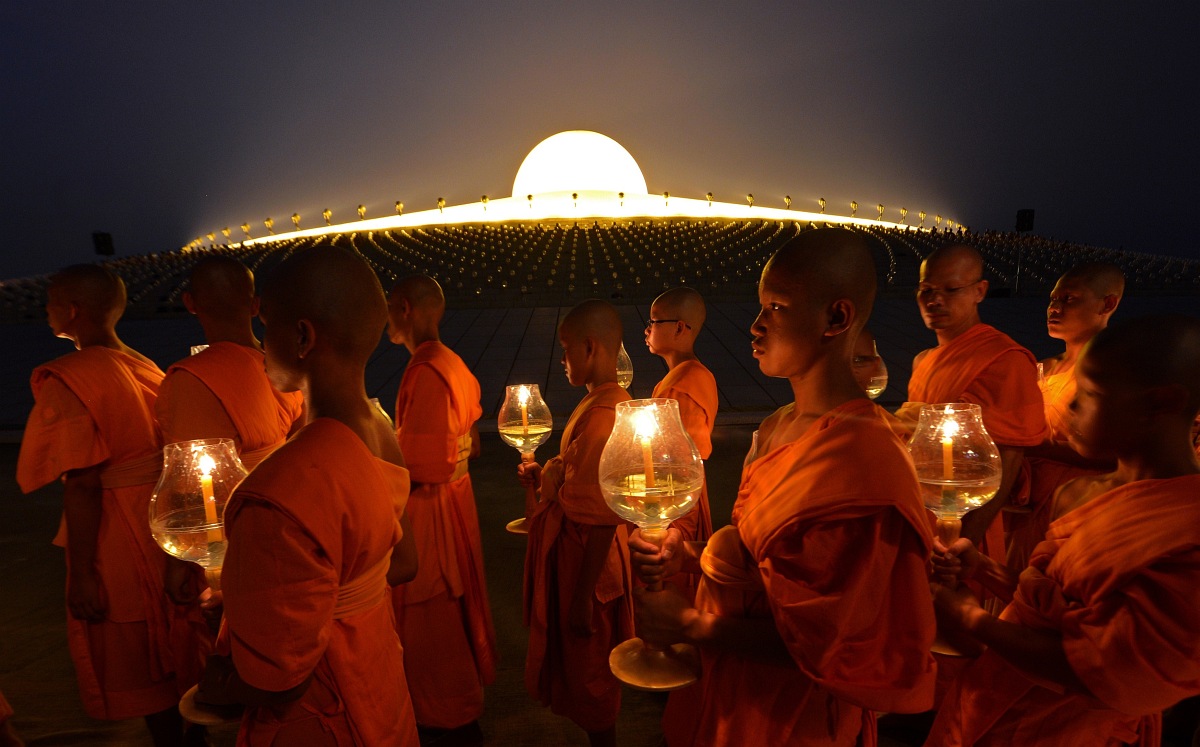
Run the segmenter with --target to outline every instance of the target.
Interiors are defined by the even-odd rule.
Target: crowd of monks
[[[616,745],[622,686],[609,669],[610,650],[636,634],[652,645],[693,644],[700,652],[699,680],[667,698],[662,729],[667,745],[873,745],[887,719],[925,713],[928,745],[1158,745],[1164,709],[1200,693],[1200,471],[1195,438],[1200,398],[1200,320],[1176,316],[1113,321],[1125,283],[1116,267],[1088,264],[1065,273],[1051,293],[1046,328],[1066,349],[1044,362],[979,317],[988,286],[980,254],[953,244],[931,253],[921,265],[917,307],[938,344],[915,357],[907,402],[892,414],[867,398],[862,372],[880,356],[868,329],[877,276],[867,246],[853,232],[823,228],[801,233],[763,268],[750,351],[765,375],[789,379],[795,400],[764,419],[746,456],[732,514],[715,533],[706,491],[659,545],[617,517],[604,501],[597,468],[619,404],[631,398],[616,382],[621,318],[608,302],[590,299],[568,311],[557,330],[566,378],[587,391],[565,425],[556,457],[521,463],[516,478],[539,497],[529,508],[522,611],[529,634],[524,683],[532,697],[581,727],[593,745]],[[33,372],[35,403],[22,442],[17,478],[26,492],[61,479],[65,506],[57,543],[66,548],[68,641],[85,712],[99,719],[144,718],[156,745],[204,744],[203,728],[180,715],[184,712],[241,713],[238,742],[247,745],[414,745],[447,737],[480,744],[485,687],[495,679],[497,659],[469,462],[479,451],[480,387],[469,369],[438,337],[445,297],[428,276],[406,277],[386,295],[370,267],[352,252],[326,247],[288,257],[259,290],[245,266],[217,256],[196,264],[183,300],[204,330],[208,347],[162,371],[116,335],[126,299],[121,279],[100,265],[74,266],[51,277],[46,308],[51,329],[78,349]],[[249,472],[223,510],[227,548],[218,591],[195,566],[166,556],[148,532],[148,506],[167,442],[230,438]],[[923,404],[976,403],[1002,457],[1002,479],[995,497],[963,518],[962,537],[946,545],[936,537],[906,445]],[[653,300],[644,343],[669,369],[652,396],[673,399],[702,458],[710,457],[718,400],[716,380],[694,353],[706,306],[697,292],[679,287]],[[364,370],[382,332],[411,353],[391,416],[367,399]],[[0,739],[18,745],[7,704],[0,696]],[[957,642],[958,656],[933,654],[935,635]]]

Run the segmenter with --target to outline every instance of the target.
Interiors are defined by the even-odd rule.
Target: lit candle
[[[943,435],[941,440],[943,457],[943,475],[945,480],[953,480],[953,437],[957,434],[959,427],[957,422],[948,417],[943,421],[942,428]],[[947,408],[947,413],[949,416],[949,408]]]
[[[523,384],[518,390],[518,397],[521,409],[522,424],[524,436],[528,437],[528,417],[527,406],[530,394],[528,387]]]
[[[638,412],[635,428],[635,435],[640,438],[643,454],[645,482],[645,489],[656,487],[653,465],[652,438],[657,431],[654,410],[657,408],[652,405]]]
[[[210,525],[218,523],[211,473],[215,467],[215,462],[211,456],[204,454],[199,459],[199,466],[202,473],[201,478],[201,487],[206,523]],[[216,542],[223,540],[223,534],[220,528],[208,530],[208,542]]]

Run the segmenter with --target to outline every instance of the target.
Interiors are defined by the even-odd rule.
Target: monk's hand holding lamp
[[[695,445],[682,425],[676,400],[650,399],[617,403],[614,428],[599,459],[600,486],[607,503],[617,515],[639,527],[642,538],[661,547],[670,523],[695,508],[704,482],[703,462]],[[616,678],[635,688],[647,690],[672,690],[692,684],[698,677],[698,659],[694,647],[678,643],[664,650],[635,638],[618,645],[610,656],[610,666]],[[647,587],[651,591],[661,591],[661,583]]]
[[[536,384],[507,385],[505,399],[498,416],[498,431],[502,439],[520,452],[523,463],[533,463],[535,450],[548,439],[552,431],[552,416]],[[537,488],[531,485],[526,488],[525,512],[522,518],[509,522],[506,528],[512,533],[527,534],[526,522],[537,504]]]

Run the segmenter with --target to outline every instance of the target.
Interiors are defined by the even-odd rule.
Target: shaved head
[[[783,245],[768,262],[763,271],[763,284],[772,274],[772,282],[800,286],[813,304],[823,307],[839,299],[850,300],[857,312],[850,329],[852,342],[856,339],[871,313],[877,288],[876,272],[869,248],[860,236],[848,230],[839,228],[824,228],[803,232]]]
[[[360,256],[345,249],[325,246],[296,252],[273,271],[263,293],[264,315],[269,314],[268,324],[288,324],[302,319],[310,321],[321,337],[335,351],[357,362],[365,363],[378,344],[387,318],[387,303],[377,276]]]
[[[1064,283],[1072,281],[1082,283],[1100,298],[1111,295],[1122,297],[1125,285],[1125,277],[1123,271],[1115,264],[1099,262],[1079,265],[1071,268],[1059,279],[1059,283]]]
[[[701,328],[706,319],[706,308],[704,300],[698,292],[690,288],[684,287],[678,287],[667,291],[660,295],[653,301],[652,306],[657,307],[662,315],[681,320],[697,331]]]
[[[66,300],[75,305],[84,316],[94,323],[105,325],[115,324],[125,311],[127,300],[125,284],[119,275],[100,265],[80,264],[64,268],[50,277],[49,285]]]
[[[219,318],[235,319],[253,316],[255,308],[254,279],[252,272],[244,265],[232,257],[218,255],[206,257],[194,265],[189,280],[189,292],[195,312]]]
[[[960,270],[976,279],[982,278],[984,271],[984,262],[981,254],[975,248],[965,245],[953,244],[937,248],[925,258],[921,265],[921,277],[932,274],[935,267],[953,267]]]
[[[1144,389],[1163,387],[1176,387],[1187,393],[1187,420],[1190,424],[1200,406],[1200,319],[1182,315],[1154,315],[1112,323],[1096,335],[1088,345],[1082,364],[1093,379]]]
[[[445,310],[445,299],[442,289],[435,279],[425,275],[414,275],[402,279],[394,285],[388,297],[389,305],[401,299],[406,300],[414,311],[423,314],[432,315],[435,322],[440,322]]]
[[[594,340],[615,358],[622,343],[623,329],[621,320],[615,308],[607,302],[599,299],[589,299],[572,308],[563,319],[559,331],[575,336]]]

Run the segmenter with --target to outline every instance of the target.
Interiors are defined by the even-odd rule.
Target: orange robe
[[[266,375],[263,353],[254,348],[230,342],[215,342],[202,351],[172,365],[163,380],[155,406],[155,412],[165,443],[207,438],[232,438],[244,465],[249,471],[285,441],[294,424],[303,415],[303,396],[300,392],[282,393],[274,389]],[[198,604],[172,607],[172,646],[176,653],[180,680],[186,686],[198,682],[215,642]],[[190,581],[199,595],[208,585],[202,568],[192,564]]]
[[[400,520],[409,489],[408,470],[376,458],[354,432],[338,421],[320,417],[309,424],[258,466],[240,485],[226,506],[225,517],[229,543],[223,571],[225,626],[222,633],[240,677],[253,687],[276,692],[288,690],[313,677],[310,686],[298,700],[282,708],[250,708],[244,713],[238,745],[308,744],[375,745],[417,745],[416,723],[406,685],[402,648],[396,635],[386,576],[392,548],[401,538]]]
[[[1032,551],[1042,540],[1051,520],[1053,497],[1060,486],[1077,477],[1098,474],[1100,470],[1085,468],[1038,456],[1030,456],[1025,459],[1029,467],[1028,497],[1017,501],[1029,506],[1029,514],[1010,514],[1005,517],[1009,538],[1007,566],[1018,572],[1027,566]],[[1075,395],[1076,383],[1073,367],[1045,376],[1040,384],[1049,439],[1061,442],[1067,441],[1071,424],[1069,406]]]
[[[674,368],[655,386],[652,397],[677,399],[683,426],[695,444],[702,459],[707,460],[711,455],[712,449],[711,436],[718,407],[718,392],[715,379],[709,370],[697,360],[690,360],[681,363]],[[695,509],[672,524],[680,529],[684,540],[705,541],[713,532],[706,483],[702,490]]]
[[[202,438],[233,437],[244,466],[250,470],[283,442],[303,413],[303,396],[300,392],[282,393],[274,389],[265,373],[263,353],[257,349],[230,342],[218,342],[210,345],[203,351],[173,364],[167,371],[156,406],[156,414],[166,443]]]
[[[752,735],[754,744],[823,745],[875,744],[874,711],[919,712],[932,705],[935,669],[929,650],[936,630],[926,572],[932,541],[912,463],[878,407],[864,399],[839,406],[815,422],[800,438],[760,455],[746,466],[732,518],[736,532],[724,528],[711,539],[700,562],[704,573],[696,598],[697,609],[731,617],[772,618],[791,655],[791,661],[765,661],[722,651],[702,650],[704,670],[700,683],[672,693],[663,719],[668,745],[741,745]],[[778,422],[774,416],[763,423],[761,438]],[[859,469],[865,455],[870,455],[871,470]]]
[[[1038,445],[1045,439],[1046,426],[1041,393],[1037,383],[1036,362],[1031,353],[994,327],[979,323],[947,344],[928,350],[914,366],[909,382],[908,401],[896,412],[901,420],[915,425],[921,404],[966,402],[980,405],[985,427],[997,445],[1020,448]],[[1005,557],[1002,519],[998,517],[990,526],[982,550],[1003,564]],[[1020,496],[1027,496],[1028,469],[1024,467],[1011,489],[1011,504],[1018,505]]]
[[[599,459],[615,422],[615,404],[630,399],[628,393],[614,382],[600,385],[587,394],[573,412],[563,432],[559,455],[548,461],[542,473],[541,500],[530,520],[524,579],[524,623],[531,629],[525,668],[525,685],[531,694],[555,713],[568,717],[587,731],[602,731],[615,725],[620,705],[620,685],[607,666],[610,649],[633,635],[631,571],[626,546],[628,533],[624,522],[607,506],[599,487]],[[604,567],[593,591],[593,634],[585,639],[568,630],[568,616],[590,530],[598,526],[618,526]]]
[[[1170,479],[1137,481],[1105,493],[1054,522],[1020,578],[1016,596],[1000,617],[1031,628],[1060,633],[1068,663],[1092,695],[1071,692],[1023,673],[989,650],[964,672],[946,698],[934,724],[928,745],[1023,745],[1048,746],[1124,744],[1141,738],[1143,744],[1158,744],[1158,713],[1180,700],[1200,693],[1200,512],[1200,475]]]
[[[420,562],[415,579],[392,589],[392,597],[400,638],[406,652],[405,667],[417,722],[423,726],[452,729],[478,719],[483,713],[483,687],[494,682],[498,653],[487,594],[479,525],[471,478],[467,470],[472,427],[481,415],[479,384],[460,357],[440,342],[430,341],[419,345],[403,374],[397,398],[395,422],[399,441],[413,484],[407,508]]]
[[[97,541],[96,568],[109,606],[104,621],[94,624],[67,616],[68,641],[85,711],[94,718],[117,720],[152,714],[175,705],[179,695],[169,638],[168,605],[163,589],[164,554],[149,532],[149,500],[162,468],[161,438],[153,416],[154,403],[163,374],[155,365],[110,348],[91,347],[63,356],[34,370],[31,383],[36,401],[25,430],[16,475],[23,492],[29,492],[58,479],[71,470],[101,466],[102,514]],[[64,520],[54,543],[66,547],[70,540]]]

